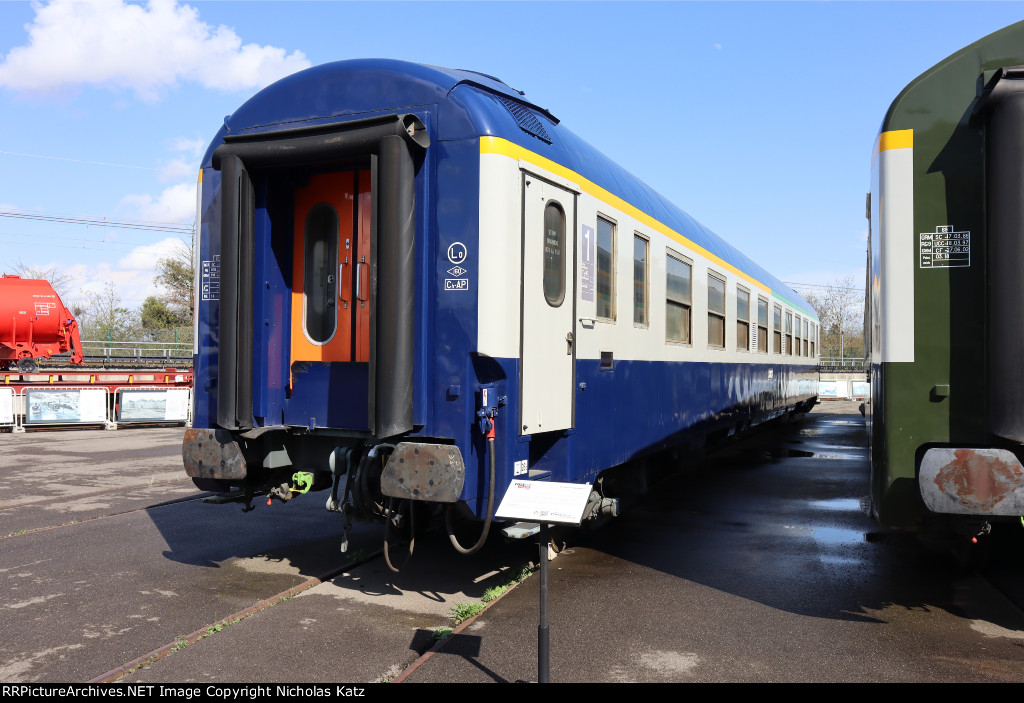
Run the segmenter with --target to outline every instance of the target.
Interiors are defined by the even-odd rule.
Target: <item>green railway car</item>
[[[867,329],[872,395],[867,407],[871,463],[871,511],[882,525],[970,539],[990,534],[993,525],[1019,520],[1024,511],[1024,158],[1024,25],[1024,21],[996,32],[955,53],[916,78],[898,95],[886,114],[872,153],[867,302]]]

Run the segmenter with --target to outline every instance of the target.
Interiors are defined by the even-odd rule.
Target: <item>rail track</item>
[[[48,530],[72,527],[86,522],[105,519],[116,516],[145,511],[157,507],[179,503],[202,500],[212,496],[209,492],[198,495],[155,502],[141,506],[111,511],[97,516],[22,529],[4,534],[0,534],[0,541]],[[177,485],[191,485],[191,479],[187,477],[158,481],[145,484],[130,485],[96,490],[75,494],[73,500],[120,496],[142,488],[159,488]],[[65,504],[70,499],[66,496],[61,496],[5,503],[0,513],[9,513],[24,508],[43,508]]]

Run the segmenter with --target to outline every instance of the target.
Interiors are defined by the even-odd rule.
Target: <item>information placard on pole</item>
[[[504,520],[510,519],[551,524],[580,524],[592,488],[591,484],[574,484],[543,481],[512,480],[495,514],[495,519]]]
[[[522,520],[539,523],[540,609],[538,632],[538,683],[550,682],[550,662],[549,649],[550,637],[548,621],[548,590],[549,524],[580,524],[592,489],[591,484],[577,484],[542,481],[512,480],[495,514],[496,519]]]

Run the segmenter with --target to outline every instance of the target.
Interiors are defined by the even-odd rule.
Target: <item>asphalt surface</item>
[[[351,547],[369,560],[347,565],[338,551],[340,521],[324,512],[318,495],[242,515],[239,506],[183,500],[193,488],[174,482],[179,458],[159,449],[160,440],[134,429],[85,438],[83,433],[48,433],[47,452],[66,440],[64,462],[77,468],[45,467],[46,476],[24,482],[32,462],[32,443],[9,452],[10,435],[0,435],[0,457],[21,456],[19,472],[0,467],[0,484],[21,508],[0,511],[0,538],[22,523],[64,525],[0,539],[0,573],[6,638],[0,641],[0,681],[97,681],[150,652],[160,656],[118,679],[128,683],[236,682],[341,682],[464,683],[538,680],[539,576],[535,573],[437,643],[438,628],[453,625],[452,607],[479,601],[487,587],[507,582],[538,555],[535,544],[505,543],[496,532],[481,555],[457,556],[443,535],[419,536],[411,558],[404,549],[391,556],[402,571],[393,574],[377,555],[382,535],[375,527],[360,525]],[[1024,547],[1013,533],[984,572],[967,568],[945,551],[930,551],[913,537],[879,530],[859,508],[868,483],[863,424],[856,403],[823,402],[802,421],[738,443],[669,477],[618,518],[597,529],[563,534],[565,549],[549,563],[550,673],[554,682],[1024,682]],[[134,448],[144,445],[156,453],[106,467],[114,438]],[[230,614],[247,612],[269,597],[275,603],[248,617],[221,625]],[[104,465],[118,480],[106,481],[87,466]],[[276,601],[273,596],[295,585],[306,590]],[[163,429],[169,443],[180,442],[181,429]],[[106,517],[65,525],[74,514]],[[164,504],[140,511],[147,499]],[[85,510],[58,509],[66,501]],[[151,476],[167,483],[148,486]]]
[[[20,434],[0,433],[0,494],[5,498],[0,504],[0,537],[16,532],[87,520],[133,509],[144,508],[157,502],[193,497],[199,494],[182,469],[180,450],[184,427],[147,427],[117,430],[34,430]]]
[[[401,573],[390,572],[379,554],[383,536],[379,525],[355,523],[349,537],[348,553],[340,553],[344,520],[324,510],[325,494],[312,494],[270,506],[257,500],[251,513],[243,513],[240,504],[211,504],[184,478],[180,450],[184,427],[141,428],[113,430],[50,430],[0,434],[0,486],[6,495],[0,513],[0,607],[5,636],[0,639],[0,682],[65,682],[108,681],[154,657],[162,657],[121,681],[374,681],[394,676],[434,643],[433,630],[449,623],[452,606],[475,601],[529,561],[530,545],[495,543],[473,560],[460,559],[445,541],[418,540],[413,560],[403,548],[391,556]],[[281,651],[265,658],[252,656],[253,640]]]
[[[1020,543],[1002,583],[1012,589],[1016,603],[975,572],[963,567],[946,552],[926,552],[916,539],[877,530],[860,508],[860,497],[868,493],[861,415],[831,414],[857,404],[824,405],[798,425],[711,458],[697,472],[676,476],[660,485],[637,506],[553,561],[549,587],[550,681],[567,682],[1024,682],[1024,586],[1020,579]],[[410,682],[508,682],[537,680],[538,579],[533,577],[486,612],[403,681]]]

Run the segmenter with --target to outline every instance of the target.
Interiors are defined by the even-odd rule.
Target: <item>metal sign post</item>
[[[544,481],[512,480],[495,514],[495,519],[529,521],[528,525],[519,525],[523,529],[539,528],[540,614],[538,629],[538,683],[550,683],[550,630],[548,620],[548,566],[550,537],[549,528],[551,524],[566,524],[579,526],[591,491],[591,484],[575,484]]]
[[[538,630],[538,683],[546,683],[550,682],[550,661],[548,611],[548,593],[549,527],[548,523],[542,523],[540,527],[539,547],[540,567],[540,612]]]

